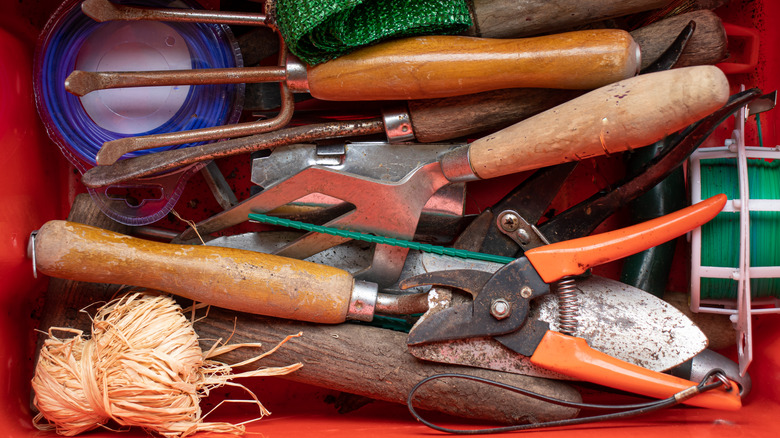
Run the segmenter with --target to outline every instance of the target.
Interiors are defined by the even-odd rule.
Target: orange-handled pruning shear
[[[592,349],[584,339],[550,330],[548,323],[529,317],[529,302],[551,292],[551,283],[584,273],[592,267],[622,258],[670,240],[706,223],[721,211],[726,202],[726,195],[718,195],[680,211],[633,226],[601,234],[538,247],[530,250],[492,275],[476,271],[471,275],[453,271],[432,272],[407,280],[405,286],[429,284],[461,289],[472,292],[474,300],[429,315],[409,332],[408,345],[414,345],[474,338],[491,337],[518,354],[528,357],[534,365],[580,380],[651,397],[665,398],[684,393],[696,383],[633,365]],[[684,400],[687,404],[708,408],[734,410],[742,407],[738,387],[736,383]]]

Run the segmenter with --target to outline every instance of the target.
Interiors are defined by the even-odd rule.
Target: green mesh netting
[[[358,48],[387,38],[426,34],[453,34],[462,32],[472,25],[466,0],[275,0],[274,9],[277,24],[290,51],[303,61],[311,65],[323,62]]]

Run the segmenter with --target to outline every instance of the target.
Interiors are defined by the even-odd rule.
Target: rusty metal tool
[[[75,71],[66,79],[65,88],[78,96],[94,90],[114,87],[272,81],[281,83],[282,106],[279,115],[272,120],[233,125],[217,129],[189,131],[179,139],[171,135],[139,137],[135,140],[124,139],[116,140],[125,152],[162,146],[249,135],[279,128],[288,122],[294,103],[291,92],[309,92],[315,97],[328,100],[379,100],[416,99],[467,94],[486,90],[521,86],[589,89],[637,74],[641,56],[638,47],[627,32],[618,29],[580,32],[519,40],[498,40],[451,36],[437,36],[401,39],[380,44],[315,67],[305,66],[281,47],[278,67],[249,67],[230,70],[192,70],[149,72],[93,72]],[[223,13],[227,23],[237,24],[241,14],[191,10],[139,8],[114,4],[104,0],[87,0],[81,5],[84,13],[99,21],[115,19],[128,20],[171,20],[216,22]],[[248,14],[247,24],[274,27],[272,20],[262,14]]]
[[[271,118],[249,122],[193,130],[142,136],[128,137],[105,142],[122,151],[115,159],[129,152],[167,146],[216,140],[225,138],[246,136],[278,129],[288,124],[292,118],[294,110],[294,99],[285,82],[279,82],[281,100],[278,114]],[[115,19],[128,20],[182,21],[233,24],[247,24],[267,27],[278,34],[278,30],[266,14],[231,13],[227,12],[190,9],[163,9],[141,8],[131,6],[114,4],[106,0],[87,0],[82,3],[82,12],[99,22]],[[258,78],[273,79],[286,72],[285,67],[264,67],[251,69]],[[283,66],[287,64],[287,52],[283,39],[279,36],[278,65]],[[66,90],[72,82],[78,83],[78,79],[71,81],[67,78],[65,84]],[[101,164],[98,153],[97,162]]]
[[[294,103],[291,92],[305,92],[324,100],[362,101],[422,99],[463,95],[504,88],[527,87],[537,88],[592,89],[635,75],[641,61],[639,48],[627,32],[620,30],[591,30],[524,39],[500,40],[455,36],[437,36],[413,37],[385,42],[365,48],[316,66],[306,66],[282,50],[280,54],[280,66],[227,69],[201,69],[137,72],[100,72],[74,71],[65,80],[65,89],[78,96],[100,89],[168,85],[194,85],[220,83],[281,82],[282,98],[281,114],[272,120],[226,126],[205,131],[191,131],[177,139],[172,133],[164,137],[147,137],[143,140],[117,139],[108,144],[122,152],[118,156],[138,149],[248,135],[279,128],[288,122]]]
[[[135,147],[135,142],[105,144],[98,154],[102,162],[115,162],[110,165],[95,166],[83,174],[81,180],[87,187],[96,188],[145,177],[178,168],[188,163],[194,163],[293,144],[348,137],[358,137],[383,133],[385,125],[379,118],[355,121],[338,121],[311,125],[291,127],[269,132],[191,147],[148,154],[149,158],[140,160],[135,158],[117,161],[126,151],[125,145],[131,149]],[[128,137],[120,140],[143,138],[141,137]]]
[[[491,38],[499,37],[526,36],[539,30],[539,26],[552,26],[550,29],[657,8],[668,0],[636,0],[628,2],[612,1],[589,2],[585,5],[551,5],[547,2],[512,2],[476,1],[471,9],[475,25],[469,35]],[[185,143],[251,135],[280,128],[288,122],[294,105],[294,99],[286,87],[280,85],[281,103],[279,115],[269,119],[206,130],[187,131],[181,135],[177,133],[130,137],[107,142],[104,149],[112,149],[112,153],[100,151],[97,157],[98,164],[111,164],[127,152]],[[97,21],[118,20],[168,20],[220,22],[222,16],[227,24],[269,25],[273,20],[264,14],[245,14],[246,20],[242,20],[243,14],[227,12],[140,8],[112,3],[106,0],[86,0],[82,5],[83,12]],[[544,102],[538,107],[530,103],[519,109],[524,116],[508,118],[508,121],[516,121],[539,112],[576,95],[572,92],[530,89],[522,91],[519,99],[532,101],[540,99]],[[411,103],[410,111],[419,113],[416,123],[420,125],[418,141],[440,141],[444,139],[436,122],[429,129],[424,118],[427,113],[440,113],[439,104]],[[410,133],[409,123],[394,123],[396,115],[410,119],[402,112],[398,114],[394,112],[384,118],[402,130],[398,134],[407,138]],[[641,46],[659,48],[660,44],[647,44],[657,37],[651,32],[645,32]],[[269,68],[258,74],[279,75],[279,68]],[[463,121],[462,125],[470,126],[473,132],[486,131],[488,127],[481,129],[472,128],[476,124]],[[516,106],[517,98],[507,95],[507,106]],[[519,9],[518,20],[513,19],[514,15],[499,12]],[[487,120],[492,121],[495,117],[480,117],[477,126]],[[286,58],[280,57],[278,65],[286,65]],[[501,122],[494,120],[492,126],[502,127]],[[503,118],[507,118],[508,107],[503,109]],[[438,121],[441,114],[429,114]],[[389,128],[388,132],[392,141],[394,132]],[[512,88],[508,93],[513,94],[518,91]],[[653,54],[653,59],[663,50]]]
[[[314,165],[242,202],[235,207],[197,224],[200,234],[209,234],[245,221],[250,212],[264,213],[311,193],[320,193],[356,204],[356,210],[326,224],[408,240],[412,238],[422,207],[436,190],[450,183],[494,177],[644,146],[660,139],[721,107],[728,97],[728,82],[716,67],[702,66],[643,75],[603,87],[510,127],[466,145],[421,145],[399,149],[395,163],[383,163],[379,170],[392,164],[395,176],[373,173],[373,177],[344,173],[335,168]],[[345,240],[308,235],[285,248],[283,255],[302,258],[340,243]],[[383,284],[394,281],[403,263],[395,263],[396,269],[372,274],[371,280]],[[401,262],[406,252],[393,247],[384,253]],[[405,157],[413,150],[428,154],[430,158],[412,160]],[[185,231],[179,241],[186,242],[195,236]]]
[[[388,139],[391,143],[417,140],[421,142],[433,142],[449,140],[476,133],[500,129],[581,95],[579,90],[526,89],[500,90],[450,98],[413,100],[405,104],[392,105],[382,109],[382,122]],[[223,157],[252,150],[282,146],[293,141],[305,142],[325,139],[331,136],[346,136],[336,123],[312,124],[309,132],[292,135],[283,129],[277,134],[273,134],[234,139],[210,145],[171,150],[144,157],[129,159],[119,164],[115,164],[120,157],[130,151],[155,145],[154,141],[147,143],[147,137],[130,137],[106,143],[96,155],[96,163],[110,167],[99,167],[89,171],[82,179],[87,186],[95,188],[149,175],[218,156]],[[687,47],[689,38],[694,35],[692,23],[688,23],[663,53],[653,53],[653,62],[644,67],[641,73],[668,69],[676,64]],[[643,47],[656,40],[667,36],[650,33],[642,36]],[[658,49],[661,44],[655,43],[650,45]],[[292,128],[296,133],[302,128]],[[274,107],[282,106],[281,100]]]
[[[621,258],[676,237],[707,222],[720,212],[726,203],[726,195],[718,195],[686,209],[637,225],[601,234],[538,247],[530,250],[492,275],[481,271],[448,271],[426,274],[404,281],[409,287],[424,284],[438,285],[461,290],[471,295],[473,300],[425,315],[409,334],[409,346],[444,343],[488,338],[513,351],[518,359],[528,360],[529,364],[580,380],[651,397],[666,398],[696,386],[696,383],[648,370],[593,350],[582,338],[578,338],[576,328],[560,325],[557,332],[529,311],[532,300],[549,294],[553,288],[568,288],[574,276],[582,274],[591,267]],[[738,385],[734,383],[727,388],[690,398],[683,395],[684,403],[702,407],[733,410],[741,407]]]
[[[286,65],[279,67],[248,67],[232,69],[200,69],[140,72],[91,72],[76,70],[66,78],[65,87],[70,93],[80,96],[101,89],[166,85],[195,85],[220,83],[271,82],[285,81],[292,92],[307,92],[317,99],[350,101],[399,100],[445,97],[475,93],[494,89],[524,87],[539,88],[592,89],[638,74],[641,59],[640,50],[627,31],[613,29],[570,32],[534,38],[497,40],[470,37],[444,36],[411,37],[380,43],[315,66],[307,66],[288,54]]]

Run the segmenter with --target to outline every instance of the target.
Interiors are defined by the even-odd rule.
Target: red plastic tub
[[[75,195],[83,190],[73,169],[46,135],[35,108],[31,83],[34,47],[39,31],[58,2],[54,0],[0,0],[0,144],[2,148],[0,230],[0,337],[0,437],[54,436],[36,430],[32,425],[30,380],[34,366],[36,330],[43,292],[48,284],[45,277],[34,278],[31,263],[25,254],[30,233],[48,220],[65,218]],[[767,436],[777,430],[777,416],[780,411],[780,340],[780,316],[762,315],[754,320],[754,359],[750,369],[754,390],[744,401],[744,407],[735,413],[691,408],[677,408],[627,420],[536,432],[548,436],[642,437],[667,435],[704,437]],[[347,414],[339,414],[326,400],[333,395],[330,391],[277,379],[255,379],[248,384],[274,414],[247,426],[251,436],[406,436],[439,434],[414,420],[404,406],[377,402]],[[741,84],[761,87],[766,93],[775,90],[780,82],[780,28],[773,20],[780,17],[780,3],[773,0],[734,0],[717,11],[728,24],[753,30],[749,43],[758,43],[757,58],[744,54],[733,62],[749,64],[729,76],[735,92]],[[776,111],[770,111],[762,120],[764,145],[778,145]],[[241,422],[255,414],[243,409],[227,409],[218,419]],[[717,131],[710,143],[717,144],[730,135],[730,127],[724,126]],[[755,124],[747,124],[747,144],[758,144]],[[114,436],[115,432],[100,430],[88,434],[95,437]],[[135,430],[124,436],[145,436],[144,432]],[[728,350],[722,352],[734,358],[736,352]]]

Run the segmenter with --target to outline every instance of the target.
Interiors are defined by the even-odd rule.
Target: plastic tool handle
[[[468,152],[471,170],[477,177],[485,179],[577,160],[619,152],[652,144],[702,118],[724,105],[729,97],[729,83],[724,74],[715,66],[697,66],[642,75],[614,83],[592,91],[471,143]]]
[[[726,204],[727,198],[725,194],[719,194],[673,213],[628,227],[596,235],[569,240],[535,248],[524,253],[545,282],[552,283],[566,276],[582,274],[590,268],[619,259],[658,245],[677,237],[708,222],[718,214]]]
[[[50,221],[43,225],[35,238],[37,270],[49,276],[88,282],[125,284],[156,289],[223,308],[277,317],[322,323],[342,323],[348,311],[354,282],[353,277],[345,271],[327,266],[250,251],[195,245],[178,245],[154,242],[67,221]]]
[[[535,365],[581,380],[613,388],[660,399],[668,398],[697,384],[680,378],[646,369],[620,360],[590,348],[584,339],[569,336],[548,330],[529,360]],[[700,407],[727,410],[738,410],[742,406],[737,383],[731,382],[732,389],[728,391],[719,388],[688,399],[683,403]]]
[[[469,33],[478,36],[489,38],[506,38],[526,36],[557,31],[596,21],[622,16],[666,6],[672,0],[587,0],[551,2],[547,0],[471,0],[474,25]]]
[[[308,87],[312,96],[324,100],[398,100],[435,98],[469,94],[498,89],[524,87],[539,88],[591,89],[636,75],[640,61],[639,48],[628,33],[621,30],[603,29],[565,33],[535,38],[498,40],[460,36],[427,36],[401,39],[370,46],[308,69]]]

